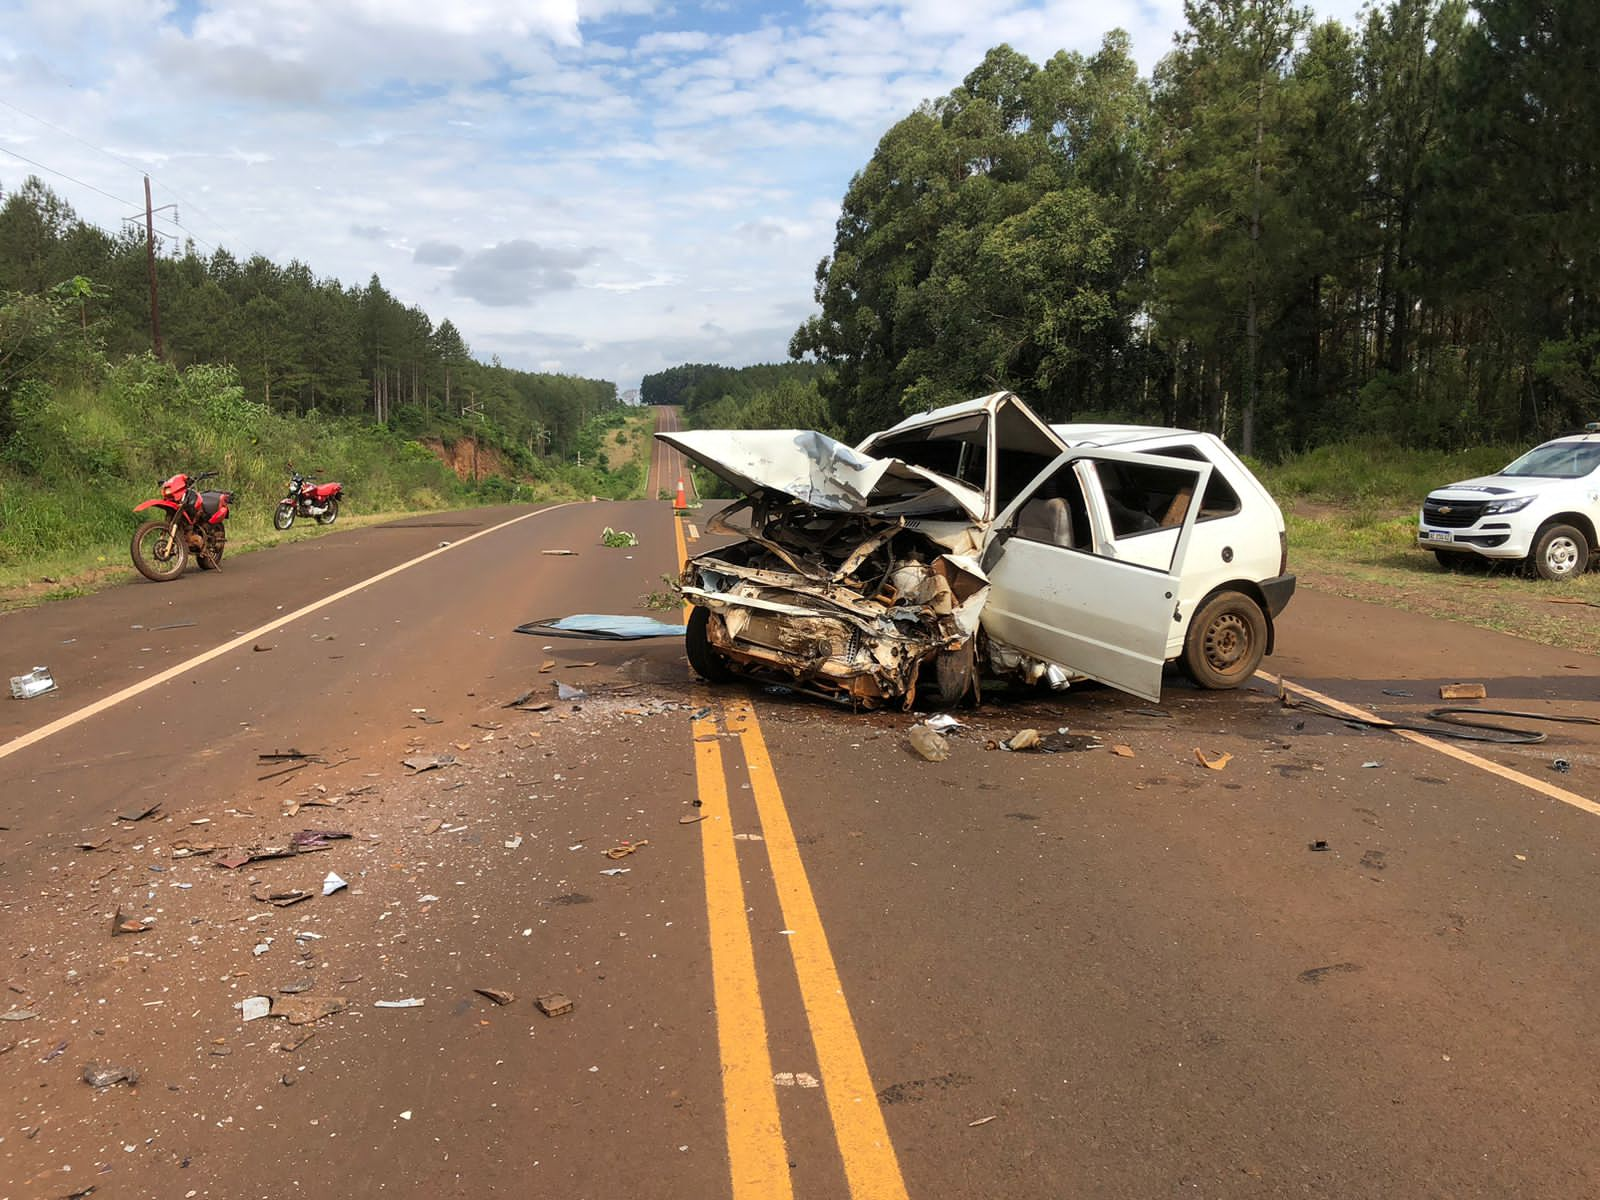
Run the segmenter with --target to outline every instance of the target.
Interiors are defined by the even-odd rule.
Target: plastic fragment
[[[246,1022],[266,1017],[271,1013],[272,1003],[271,998],[264,996],[252,996],[247,998],[241,1003],[242,1019]]]
[[[1211,770],[1218,771],[1225,769],[1232,759],[1231,753],[1222,752],[1214,756],[1209,756],[1197,747],[1194,752],[1198,764]]]
[[[108,1087],[120,1082],[126,1082],[131,1086],[137,1084],[141,1073],[135,1068],[126,1066],[103,1066],[93,1063],[85,1064],[82,1074],[83,1081],[98,1089]]]
[[[348,887],[347,882],[336,873],[330,871],[326,876],[323,882],[322,895],[327,896]]]
[[[912,727],[908,734],[908,741],[914,751],[924,759],[931,762],[943,762],[949,758],[950,750],[948,740],[941,734],[923,724],[919,724]]]

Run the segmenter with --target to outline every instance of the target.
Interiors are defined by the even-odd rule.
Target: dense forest
[[[1113,30],[1094,55],[1059,52],[1040,66],[1002,44],[946,96],[922,105],[888,130],[844,197],[832,253],[817,268],[818,312],[793,335],[790,351],[834,368],[821,384],[834,425],[853,437],[937,404],[1009,387],[1054,418],[1108,416],[1217,429],[1247,452],[1274,456],[1356,436],[1433,447],[1527,440],[1600,418],[1600,4],[1587,0],[1398,0],[1369,7],[1359,28],[1321,22],[1286,0],[1186,0],[1186,27],[1149,79],[1135,68],[1126,34]]]
[[[645,405],[681,405],[689,425],[702,428],[797,428],[835,431],[834,423],[818,387],[829,372],[816,364],[791,362],[735,368],[712,364],[686,364],[643,377],[639,401]]]
[[[156,262],[161,359],[181,369],[195,363],[232,366],[245,399],[282,414],[364,415],[415,435],[449,428],[465,417],[492,440],[533,457],[571,458],[587,421],[618,402],[614,383],[559,375],[535,374],[479,362],[448,318],[436,324],[420,308],[401,304],[374,275],[364,288],[317,276],[300,261],[281,266],[259,255],[242,261],[222,248],[205,257],[191,244],[161,247]],[[45,372],[57,352],[63,311],[85,340],[92,338],[111,361],[153,349],[145,231],[135,224],[115,236],[78,218],[67,204],[36,177],[29,177],[0,203],[0,441],[10,434],[12,397],[24,372]]]

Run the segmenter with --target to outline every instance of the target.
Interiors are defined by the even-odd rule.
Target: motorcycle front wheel
[[[339,509],[339,502],[336,498],[327,502],[322,513],[317,516],[317,523],[321,525],[331,525],[337,520]]]
[[[140,525],[133,535],[130,548],[133,564],[142,575],[155,582],[165,582],[176,578],[182,574],[187,564],[188,548],[182,532],[172,527],[172,521],[152,520]]]
[[[293,525],[296,514],[295,507],[291,502],[286,501],[280,503],[274,514],[274,527],[280,531],[286,531]]]

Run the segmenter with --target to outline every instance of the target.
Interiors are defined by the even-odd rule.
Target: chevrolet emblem
[[[1437,511],[1442,515],[1447,515],[1454,511],[1451,506],[1441,506]]]

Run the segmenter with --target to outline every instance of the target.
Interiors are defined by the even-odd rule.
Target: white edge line
[[[578,503],[569,501],[524,514],[427,552],[244,633],[218,646],[0,745],[0,760],[7,757],[183,674],[266,634],[275,631],[363,589],[474,540],[539,515]]]

